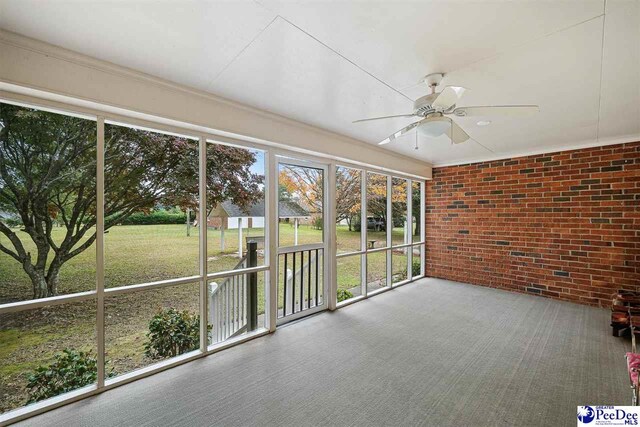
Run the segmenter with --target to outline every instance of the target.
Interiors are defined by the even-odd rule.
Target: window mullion
[[[208,267],[207,262],[207,201],[206,188],[207,178],[206,174],[207,156],[207,145],[206,138],[202,136],[199,139],[199,213],[198,217],[199,225],[199,263],[200,285],[200,352],[206,352],[208,347],[208,292],[207,271]]]
[[[392,210],[392,202],[393,182],[391,176],[386,176],[386,207],[387,211],[386,230],[387,247],[388,249],[386,253],[386,285],[391,287],[392,281],[392,253],[391,249],[392,245],[393,215]]]
[[[365,170],[361,170],[361,219],[360,223],[361,237],[361,251],[365,252],[361,257],[361,279],[362,295],[367,296],[367,256],[366,252],[367,248],[367,233],[368,229],[367,216],[367,173]]]
[[[406,239],[405,244],[412,243],[413,237],[413,207],[412,209],[413,201],[413,184],[411,180],[407,180],[407,190],[406,194],[407,200],[406,207],[407,205],[406,218],[406,226],[405,237]],[[412,246],[406,249],[407,261],[407,276],[408,280],[412,280],[412,262],[413,248]]]
[[[104,117],[100,116],[97,119],[96,191],[96,272],[96,288],[97,300],[96,323],[97,355],[97,387],[100,388],[104,387],[105,375],[105,337],[104,308],[104,214],[104,183],[105,159]]]

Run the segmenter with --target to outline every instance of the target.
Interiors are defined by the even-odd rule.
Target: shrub
[[[152,358],[156,358],[173,357],[188,351],[196,350],[199,346],[199,329],[200,319],[198,315],[194,315],[186,311],[179,311],[174,308],[170,308],[165,310],[160,310],[151,320],[149,324],[149,331],[146,335],[148,340],[145,344],[145,354]]]
[[[160,208],[151,210],[150,212],[136,212],[126,217],[119,222],[120,225],[143,225],[176,224],[186,224],[186,213],[178,208],[172,208],[168,209]],[[196,212],[192,210],[190,213],[190,219],[192,223],[196,218]],[[105,219],[109,221],[114,217],[109,217]]]
[[[349,299],[354,297],[352,296],[354,296],[350,291],[342,289],[339,289],[337,292],[337,302],[341,302]]]
[[[144,225],[167,224],[186,224],[186,213],[181,212],[167,211],[163,209],[159,210],[155,210],[149,213],[138,212],[134,213],[121,221],[121,225]]]
[[[7,225],[11,228],[15,228],[23,225],[21,220],[18,218],[13,217],[3,218],[0,215],[0,219]]]
[[[312,220],[312,224],[313,228],[318,230],[322,230],[323,226],[323,218],[321,217],[314,217]]]
[[[412,276],[415,277],[420,275],[421,269],[421,263],[420,259],[413,259],[412,264]]]
[[[352,224],[353,231],[358,232],[362,231],[361,230],[361,223],[360,216],[356,216]]]
[[[28,403],[32,403],[56,396],[91,384],[95,383],[97,379],[97,359],[92,356],[90,352],[85,352],[67,348],[60,353],[54,356],[54,362],[47,366],[39,366],[28,378],[27,388],[29,396]],[[108,373],[108,377],[114,377],[116,374],[113,370]]]

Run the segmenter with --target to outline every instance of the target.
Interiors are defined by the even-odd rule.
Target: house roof
[[[293,201],[279,201],[279,217],[282,218],[308,217],[311,216],[309,212],[297,203]]]
[[[265,217],[265,212],[264,199],[263,199],[248,207],[247,211],[229,201],[226,201],[217,206],[210,215],[210,217]],[[310,213],[296,202],[292,201],[279,201],[279,218],[294,218],[309,217]]]

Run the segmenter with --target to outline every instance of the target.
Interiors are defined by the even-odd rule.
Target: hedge
[[[146,214],[141,212],[135,213],[120,222],[121,225],[145,225],[168,224],[186,224],[186,213],[182,212],[172,212],[164,210],[157,210]],[[192,221],[196,218],[193,212],[191,216]]]

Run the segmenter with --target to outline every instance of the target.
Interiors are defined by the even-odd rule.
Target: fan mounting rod
[[[434,94],[437,86],[440,84],[445,74],[441,73],[432,73],[427,75],[423,78],[424,83],[429,87],[431,88],[431,93]]]

